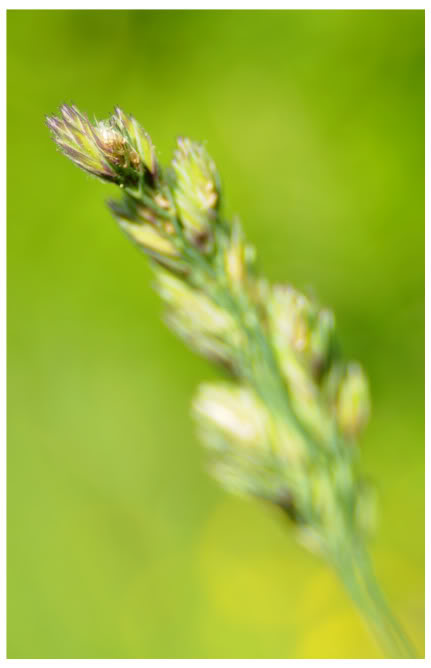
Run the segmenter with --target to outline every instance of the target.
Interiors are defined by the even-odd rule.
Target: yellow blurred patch
[[[349,609],[352,604],[343,589],[335,574],[329,567],[322,565],[316,573],[311,575],[303,584],[303,590],[298,602],[296,619],[299,627],[302,623],[305,626],[315,623],[319,624],[326,616]]]
[[[269,626],[282,628],[296,623],[298,603],[301,599],[305,584],[313,573],[314,561],[304,550],[293,542],[288,530],[277,522],[277,514],[272,518],[270,512],[256,504],[230,498],[216,508],[203,533],[199,550],[199,566],[202,585],[210,604],[222,615],[236,622],[260,628]]]
[[[379,649],[354,610],[347,610],[331,614],[316,625],[312,625],[304,632],[302,641],[298,641],[298,657],[305,658],[331,658],[335,659],[350,658],[385,658]]]

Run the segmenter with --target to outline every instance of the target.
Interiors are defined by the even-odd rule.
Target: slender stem
[[[378,584],[373,572],[368,554],[363,546],[355,546],[355,548],[346,552],[340,558],[340,549],[332,561],[341,580],[370,630],[375,636],[388,658],[418,658],[410,641],[394,616]]]
[[[388,626],[391,630],[391,632],[399,644],[406,657],[413,658],[417,656],[414,648],[398,621],[395,617],[390,608],[376,579],[370,558],[366,550],[363,548],[359,550],[358,559],[358,564],[366,587],[370,596],[374,601],[377,609],[381,612],[381,616],[385,619]]]

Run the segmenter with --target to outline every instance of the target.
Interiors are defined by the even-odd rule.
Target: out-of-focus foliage
[[[163,162],[169,160],[176,133],[205,140],[223,175],[227,211],[239,211],[247,235],[258,249],[262,268],[273,281],[285,280],[314,293],[334,310],[346,355],[361,360],[370,378],[374,415],[362,441],[364,467],[380,485],[380,529],[374,548],[377,570],[395,610],[419,648],[423,645],[423,361],[423,205],[423,125],[424,12],[362,11],[202,12],[8,11],[8,657],[13,658],[175,657],[183,658],[380,657],[336,580],[294,542],[279,518],[263,506],[226,496],[201,470],[203,457],[189,415],[189,403],[197,382],[219,374],[195,356],[161,324],[158,297],[150,290],[150,273],[144,258],[123,239],[102,201],[112,195],[112,187],[93,182],[55,154],[42,117],[67,100],[106,118],[114,101],[143,121]]]

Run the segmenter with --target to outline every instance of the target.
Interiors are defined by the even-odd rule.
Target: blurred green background
[[[288,280],[301,289],[311,287],[322,302],[334,308],[346,355],[362,361],[371,379],[374,417],[362,443],[364,469],[378,482],[381,527],[373,546],[377,570],[396,612],[423,653],[424,616],[424,11],[8,11],[8,658],[369,658],[382,656],[335,579],[317,559],[303,550],[267,506],[227,495],[205,474],[205,456],[194,433],[188,405],[198,382],[218,376],[209,364],[195,357],[161,324],[161,309],[145,258],[125,240],[102,203],[114,190],[85,175],[57,153],[43,119],[66,100],[103,119],[117,103],[137,117],[153,136],[161,161],[168,162],[178,133],[206,141],[224,179],[227,210],[240,213],[247,233],[259,250],[262,269],[274,280]]]

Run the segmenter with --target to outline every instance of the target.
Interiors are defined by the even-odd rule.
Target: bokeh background
[[[263,505],[227,495],[204,473],[205,456],[194,433],[188,406],[198,383],[219,373],[193,355],[164,327],[146,259],[121,235],[103,204],[113,189],[85,175],[57,153],[43,119],[68,100],[101,119],[117,104],[135,115],[153,136],[161,161],[169,161],[178,133],[206,141],[224,179],[227,211],[240,213],[247,234],[259,250],[262,269],[274,280],[288,280],[301,289],[311,287],[322,302],[334,308],[346,355],[361,360],[370,374],[374,416],[363,440],[363,468],[376,480],[380,496],[380,529],[373,546],[376,568],[395,610],[423,654],[424,571],[424,12],[412,11],[8,11],[8,658],[365,658],[382,657],[339,585],[318,559],[301,549],[279,518]]]

